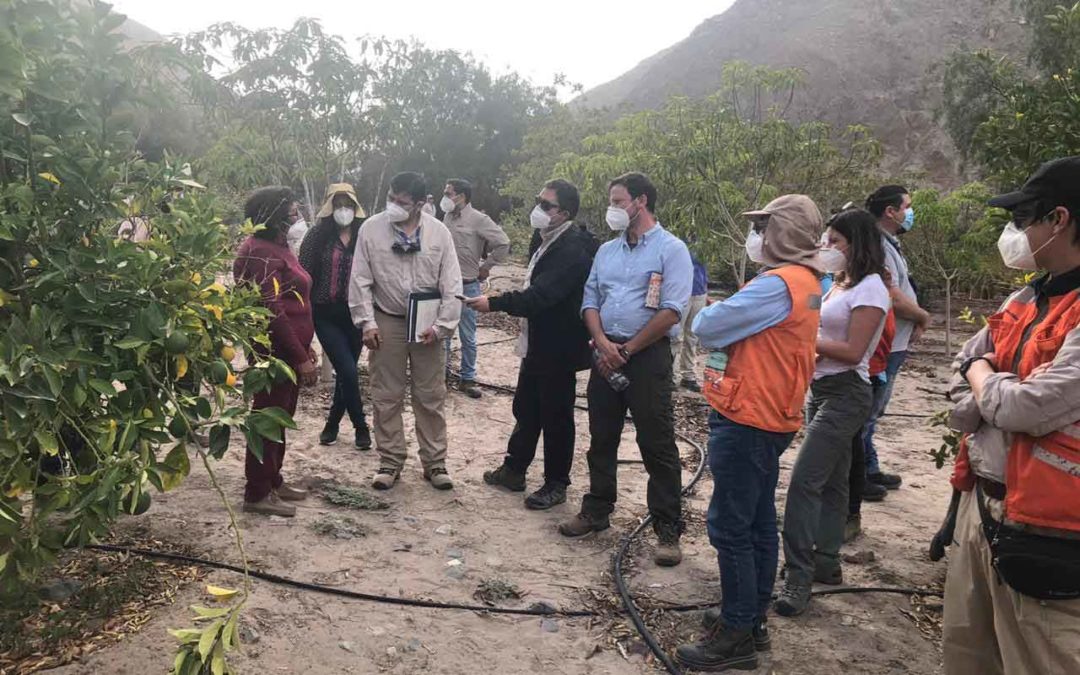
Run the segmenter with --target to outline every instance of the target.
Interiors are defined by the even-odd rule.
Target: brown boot
[[[559,524],[558,529],[563,536],[571,538],[580,538],[595,532],[599,532],[607,529],[611,526],[608,516],[596,516],[583,512],[581,512],[572,519]]]
[[[244,502],[243,511],[247,513],[251,513],[289,518],[294,517],[296,510],[293,506],[284,503],[273,493],[271,493],[258,502]]]
[[[275,491],[279,499],[285,501],[302,501],[308,498],[309,494],[309,490],[291,486],[287,484],[281,484]]]
[[[680,546],[680,529],[678,525],[658,524],[655,528],[658,540],[654,554],[654,561],[656,565],[663,567],[673,567],[679,565],[682,560],[682,554]]]

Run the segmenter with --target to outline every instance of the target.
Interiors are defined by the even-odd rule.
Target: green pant
[[[800,585],[811,585],[816,567],[831,571],[839,567],[839,551],[842,544],[848,509],[849,473],[853,439],[868,419],[872,403],[872,386],[852,370],[816,380],[812,385],[806,433],[792,472],[784,511],[783,544],[788,581]]]

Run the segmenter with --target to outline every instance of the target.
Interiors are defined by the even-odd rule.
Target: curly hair
[[[289,217],[292,204],[297,201],[295,194],[291,189],[285,186],[270,186],[257,189],[250,194],[245,203],[243,215],[255,225],[265,225],[265,229],[255,233],[259,238],[272,239],[286,231],[291,223]]]

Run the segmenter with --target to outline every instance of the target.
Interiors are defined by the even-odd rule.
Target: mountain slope
[[[886,149],[885,169],[894,172],[923,171],[935,182],[946,186],[960,181],[964,172],[957,153],[944,131],[935,122],[933,112],[939,101],[940,78],[929,71],[956,49],[990,47],[1007,54],[1023,54],[1024,31],[1019,13],[1005,0],[738,0],[729,10],[702,23],[684,40],[652,56],[618,78],[584,93],[575,103],[590,108],[644,109],[660,106],[670,95],[704,96],[718,88],[723,64],[734,59],[775,67],[798,67],[806,71],[806,87],[799,95],[795,116],[804,119],[820,119],[836,124],[867,124]]]

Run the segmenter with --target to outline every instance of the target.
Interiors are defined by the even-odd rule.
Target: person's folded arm
[[[590,271],[590,259],[582,250],[569,259],[560,256],[558,263],[565,263],[534,276],[528,289],[505,292],[489,299],[490,311],[501,311],[513,316],[529,318],[533,317],[552,307],[582,289]]]
[[[787,319],[792,309],[792,300],[786,284],[780,277],[773,275],[761,275],[754,279],[728,299],[711,304],[698,312],[691,329],[703,346],[712,349],[723,349],[772,327]]]

